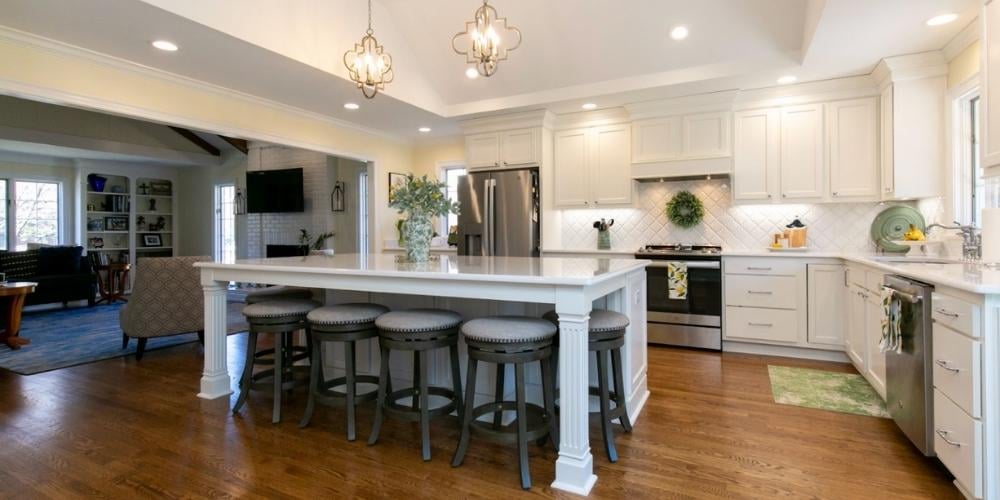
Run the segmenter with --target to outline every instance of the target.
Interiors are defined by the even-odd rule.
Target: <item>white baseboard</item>
[[[815,360],[849,363],[850,361],[845,352],[839,351],[805,348],[790,346],[783,346],[731,341],[723,341],[723,351],[741,353]]]

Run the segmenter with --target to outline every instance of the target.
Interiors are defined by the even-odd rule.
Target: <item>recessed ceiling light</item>
[[[357,103],[349,102],[343,105],[344,108],[350,110],[355,110],[359,109],[359,105]]]
[[[948,13],[944,14],[938,15],[927,20],[926,23],[929,26],[937,26],[949,23],[957,19],[958,15],[954,13]]]
[[[777,79],[777,83],[782,85],[787,84],[795,83],[797,81],[797,77],[793,75],[786,75]]]
[[[151,43],[153,47],[163,51],[173,52],[178,50],[179,48],[175,43],[165,40],[156,40]]]
[[[594,103],[586,103],[581,106],[583,110],[591,110],[596,109],[597,105]]]
[[[418,131],[422,133],[428,133],[432,130],[431,129],[430,127],[422,127],[418,128]]]
[[[670,32],[671,39],[678,40],[682,40],[687,38],[689,34],[689,29],[685,26],[682,25],[674,27]]]
[[[469,67],[465,72],[465,75],[470,79],[475,79],[479,77],[479,72],[474,68]]]

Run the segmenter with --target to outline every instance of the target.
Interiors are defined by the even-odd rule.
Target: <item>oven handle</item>
[[[682,262],[686,264],[688,268],[701,269],[721,269],[721,263],[717,261],[675,261],[678,262]],[[667,268],[670,262],[666,261],[653,261],[646,267],[657,268]]]

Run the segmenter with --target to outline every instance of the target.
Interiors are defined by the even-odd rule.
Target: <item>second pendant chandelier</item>
[[[507,24],[507,19],[499,17],[495,8],[488,4],[488,0],[484,0],[483,5],[475,11],[473,21],[467,22],[465,31],[457,33],[452,40],[452,47],[455,52],[466,57],[466,61],[471,64],[475,64],[476,69],[481,76],[488,77],[495,73],[499,62],[507,59],[507,53],[516,49],[521,44],[522,38],[520,30]]]

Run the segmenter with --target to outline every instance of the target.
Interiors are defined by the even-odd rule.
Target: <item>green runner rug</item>
[[[857,374],[832,372],[810,369],[782,366],[769,365],[768,368],[773,396],[775,403],[860,415],[889,418],[884,402],[863,377]]]

